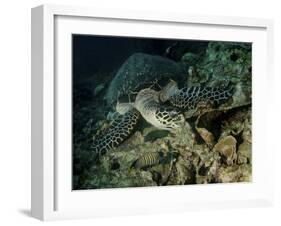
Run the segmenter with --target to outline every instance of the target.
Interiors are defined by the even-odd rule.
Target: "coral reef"
[[[75,126],[73,137],[73,189],[84,189],[175,185],[240,182],[250,182],[252,173],[251,134],[251,45],[246,43],[206,42],[200,47],[200,51],[189,52],[176,51],[177,45],[171,47],[177,55],[178,63],[163,57],[139,53],[132,55],[119,69],[109,84],[98,84],[93,95],[105,96],[106,104],[101,105],[98,99],[93,102],[89,101],[83,107],[75,108],[73,120]],[[123,96],[133,98],[132,94],[144,88],[149,88],[156,80],[168,82],[170,78],[187,87],[203,84],[210,87],[215,87],[230,81],[235,87],[232,97],[224,103],[215,107],[211,107],[206,103],[193,109],[185,109],[183,113],[185,119],[182,128],[174,130],[160,130],[142,119],[132,135],[119,146],[110,150],[98,158],[94,158],[91,148],[94,138],[100,135],[115,117],[114,109],[110,108]],[[126,109],[126,106],[118,105],[119,110]]]

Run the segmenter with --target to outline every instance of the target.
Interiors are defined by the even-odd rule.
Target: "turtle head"
[[[159,93],[159,98],[161,102],[165,102],[173,95],[178,92],[179,88],[178,90],[178,86],[177,84],[174,80],[170,80],[168,84],[162,88],[162,89]]]

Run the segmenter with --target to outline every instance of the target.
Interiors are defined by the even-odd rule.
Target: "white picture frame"
[[[174,14],[168,12],[158,13],[93,9],[80,7],[44,5],[32,9],[32,187],[32,194],[31,209],[32,216],[42,220],[49,220],[137,214],[217,208],[249,207],[271,205],[273,201],[273,179],[269,177],[272,167],[272,157],[273,151],[266,142],[266,110],[270,104],[266,97],[270,94],[271,86],[273,54],[273,24],[271,20],[248,18]],[[68,77],[72,70],[69,66],[71,49],[67,37],[73,33],[77,33],[145,37],[185,38],[203,40],[248,41],[253,43],[253,182],[245,184],[232,184],[184,186],[170,186],[158,188],[139,188],[113,189],[86,191],[72,191],[70,182],[71,174],[71,145],[68,138],[63,134],[69,134],[71,127],[69,120],[71,81]],[[59,132],[63,126],[66,133]],[[159,27],[156,35],[154,27]],[[190,31],[187,38],[186,27]],[[264,151],[267,155],[260,155]]]

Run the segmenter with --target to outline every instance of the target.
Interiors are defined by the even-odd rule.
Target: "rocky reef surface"
[[[74,127],[73,134],[73,189],[84,189],[129,187],[219,183],[244,182],[250,182],[252,173],[252,162],[251,145],[252,141],[251,88],[252,75],[251,68],[251,45],[246,43],[216,42],[209,42],[199,47],[200,51],[177,51],[177,61],[161,56],[152,56],[147,54],[137,53],[128,58],[115,74],[110,75],[93,89],[74,90],[74,103],[73,120]],[[183,128],[173,131],[159,130],[142,119],[136,130],[125,142],[115,149],[98,158],[95,157],[91,151],[92,140],[107,127],[115,116],[115,110],[112,106],[120,97],[130,95],[142,88],[162,81],[166,82],[172,79],[183,85],[188,87],[201,84],[212,87],[227,81],[234,84],[235,89],[232,99],[214,109],[207,106],[199,107],[192,111],[184,111],[185,121]],[[85,102],[78,101],[82,94],[87,97]]]

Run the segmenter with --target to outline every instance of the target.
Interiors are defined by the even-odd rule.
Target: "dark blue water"
[[[134,53],[139,52],[156,55],[165,56],[179,62],[182,52],[185,52],[189,50],[195,53],[198,48],[199,52],[202,48],[205,48],[208,42],[188,41],[169,40],[159,39],[139,38],[99,36],[77,35],[73,35],[73,75],[74,83],[85,79],[94,75],[98,80],[97,76],[102,76],[107,73],[113,73],[117,71],[119,67],[128,57]],[[181,48],[178,47],[173,53],[166,54],[168,47],[172,46],[175,44],[181,45]]]

